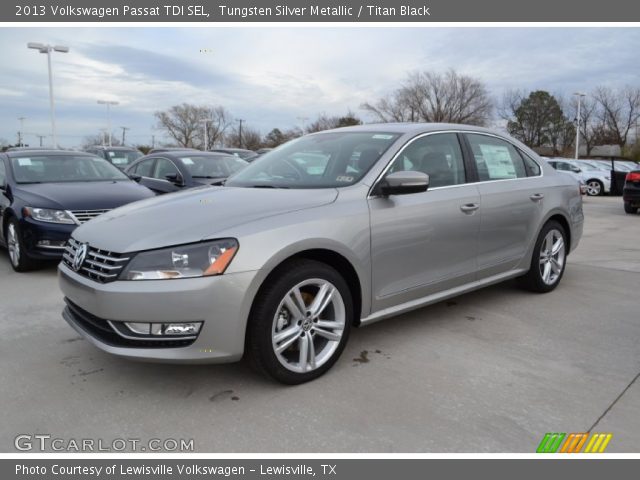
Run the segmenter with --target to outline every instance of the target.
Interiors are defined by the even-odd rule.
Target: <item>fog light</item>
[[[39,240],[37,243],[37,247],[48,248],[64,248],[66,241],[47,240]]]
[[[200,329],[201,323],[173,323],[171,324],[165,324],[164,329],[164,335],[194,335],[198,333]]]
[[[133,332],[137,334],[145,335],[149,335],[150,328],[150,324],[148,323],[141,323],[125,322],[126,326]]]

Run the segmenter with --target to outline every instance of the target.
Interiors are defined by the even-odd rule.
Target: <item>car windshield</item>
[[[16,183],[43,183],[66,182],[130,180],[129,178],[117,168],[105,160],[91,156],[57,155],[45,156],[40,155],[36,156],[12,158],[11,163]]]
[[[182,162],[189,171],[192,177],[197,178],[225,178],[245,168],[249,163],[237,157],[228,155],[192,155],[179,157]]]
[[[106,154],[111,163],[119,167],[125,167],[129,165],[139,158],[144,155],[142,153],[136,150],[107,150]]]
[[[364,132],[344,132],[336,131],[305,136],[292,141],[258,158],[246,168],[231,177],[227,182],[227,186],[275,188],[328,188],[349,186],[359,181],[377,161],[380,157],[400,136],[396,133]]]

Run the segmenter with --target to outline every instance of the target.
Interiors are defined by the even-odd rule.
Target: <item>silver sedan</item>
[[[498,133],[478,127],[440,124],[379,124],[344,128],[301,137],[267,153],[219,187],[208,186],[135,203],[102,215],[75,230],[59,267],[59,280],[67,305],[62,316],[79,332],[103,351],[133,359],[193,363],[231,362],[248,355],[255,367],[281,382],[293,384],[309,381],[326,372],[340,357],[353,326],[361,326],[511,278],[518,278],[522,285],[535,292],[550,292],[561,282],[569,252],[579,244],[583,224],[582,201],[577,183],[570,176],[559,174],[523,144]]]

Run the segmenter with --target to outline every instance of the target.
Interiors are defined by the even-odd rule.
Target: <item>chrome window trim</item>
[[[182,172],[181,171],[173,160],[169,158],[161,156],[156,156],[158,157],[155,157],[156,162],[154,164],[153,170],[152,174],[155,175],[158,164],[157,165],[157,160],[162,160],[162,159],[166,160],[172,164],[176,170],[178,174],[182,176]],[[161,178],[153,176],[152,179],[164,181],[171,183],[170,181],[165,178]]]
[[[446,133],[461,134],[475,134],[493,137],[506,142],[513,146],[518,152],[522,149],[508,139],[496,134],[486,132],[471,130],[438,130],[420,134],[412,138],[394,155],[374,181],[367,194],[367,199],[381,197],[378,195],[373,195],[372,193],[378,183],[382,180],[393,163],[404,150],[415,141],[427,136]],[[488,180],[484,181],[468,182],[452,185],[429,188],[428,191],[446,189],[472,185],[478,185],[498,182],[519,181],[535,178],[543,177],[544,173],[543,166],[536,160],[532,158],[540,168],[540,174],[535,176],[520,177],[507,179]],[[461,145],[462,153],[464,157],[464,150]]]

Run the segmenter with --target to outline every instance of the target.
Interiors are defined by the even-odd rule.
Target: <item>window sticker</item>
[[[479,146],[489,174],[489,177],[493,179],[516,178],[517,176],[514,165],[507,147],[499,145],[486,145],[480,144]]]
[[[372,136],[372,139],[377,139],[388,140],[394,137],[392,136],[394,135],[384,134],[376,134]]]
[[[115,156],[115,152],[108,152],[108,154],[109,156],[113,157]]]
[[[183,158],[185,157],[181,158],[182,162],[186,165],[194,165],[194,161],[190,158]]]
[[[341,175],[336,177],[336,181],[339,182],[344,182],[349,183],[354,181],[354,177],[353,176]]]
[[[31,166],[32,164],[32,162],[30,158],[19,158],[18,161],[19,165],[22,166]]]

